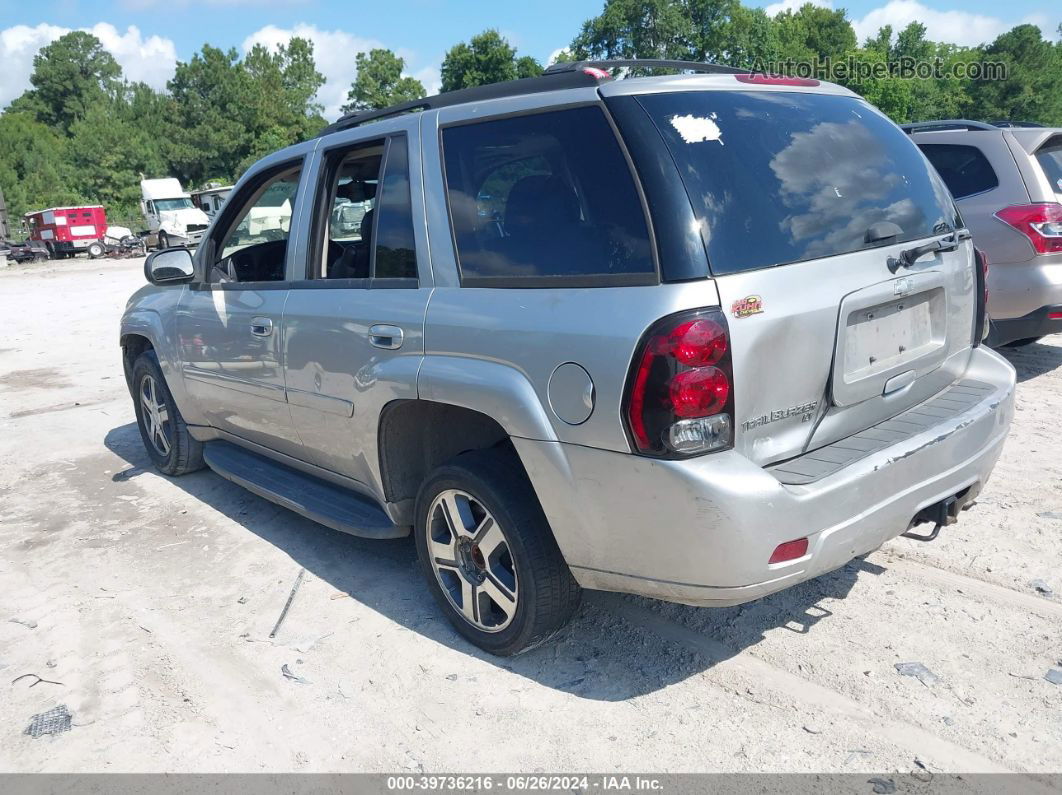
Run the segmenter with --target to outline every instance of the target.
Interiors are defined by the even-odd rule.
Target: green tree
[[[488,30],[475,36],[467,43],[463,42],[451,48],[445,57],[441,69],[442,92],[539,75],[543,68],[536,60],[528,56],[517,58],[515,49],[497,30]]]
[[[61,135],[50,127],[36,120],[31,113],[7,110],[0,117],[0,183],[4,191],[11,227],[16,230],[18,219],[27,211],[77,202],[82,198],[71,186],[70,169],[66,159],[67,145]]]
[[[1033,121],[1048,125],[1062,125],[1062,46],[1044,39],[1039,28],[1030,24],[1022,24],[1001,35],[984,49],[984,60],[1004,63],[1007,70],[1006,80],[982,80],[970,82],[971,115],[986,120],[999,119]]]
[[[585,23],[570,47],[577,58],[670,58],[748,67],[757,61],[771,59],[776,54],[777,44],[772,21],[761,9],[746,8],[737,0],[607,0],[601,14]]]
[[[840,58],[857,47],[856,35],[843,9],[829,9],[807,3],[794,12],[787,10],[780,13],[774,19],[778,37],[780,58],[801,61]]]
[[[129,120],[127,111],[116,102],[114,107],[98,106],[90,109],[85,117],[72,125],[68,159],[71,167],[71,182],[77,193],[105,206],[109,221],[136,228],[140,222],[138,208],[140,174],[151,175],[165,174],[167,167],[161,152],[150,132]]]
[[[197,185],[208,176],[223,175],[228,178],[235,177],[239,165],[250,152],[254,137],[256,106],[249,77],[234,49],[224,51],[205,44],[200,53],[196,53],[190,61],[177,63],[175,74],[168,84],[171,97],[166,153],[172,172],[186,185]]]
[[[320,114],[323,108],[316,100],[316,93],[324,83],[324,77],[317,71],[313,56],[313,44],[309,40],[296,37],[274,51],[256,44],[243,60],[242,65],[250,105],[247,109],[250,139],[248,148],[236,165],[234,177],[266,154],[317,134],[326,123]]]
[[[38,120],[67,132],[73,123],[85,117],[89,109],[112,100],[121,88],[121,67],[95,36],[83,31],[72,31],[42,48],[34,58],[30,80],[32,87],[12,104],[12,110],[27,110],[33,112]]]
[[[695,36],[694,23],[685,4],[677,0],[607,0],[601,14],[583,23],[580,33],[573,40],[569,48],[575,60],[594,59],[668,58],[677,59],[694,57],[691,48]]]
[[[357,74],[347,95],[347,104],[341,109],[345,112],[386,108],[391,105],[422,98],[427,94],[421,82],[414,78],[401,75],[405,65],[404,59],[396,55],[390,49],[372,49],[369,53],[358,53],[356,57]]]

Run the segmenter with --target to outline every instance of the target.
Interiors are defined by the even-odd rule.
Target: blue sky
[[[91,29],[116,56],[129,76],[162,87],[172,73],[175,60],[188,58],[205,42],[243,51],[256,41],[274,45],[297,33],[315,41],[319,67],[329,81],[319,97],[333,116],[353,76],[354,53],[376,46],[392,48],[407,59],[407,72],[421,79],[429,88],[438,88],[438,67],[447,48],[490,26],[499,29],[521,52],[545,61],[577,33],[582,22],[600,11],[604,0],[537,0],[530,2],[455,0],[287,0],[37,0],[0,0],[0,106],[5,105],[26,87],[35,51],[71,28]],[[1034,22],[1053,38],[1062,17],[1057,0],[1012,0],[1007,4],[982,0],[814,0],[817,4],[846,8],[860,38],[889,22],[898,27],[916,19],[927,25],[930,37],[962,44],[978,44],[1021,22]],[[771,12],[800,3],[796,0],[768,3],[757,1]]]

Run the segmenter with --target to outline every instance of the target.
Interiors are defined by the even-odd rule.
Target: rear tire
[[[87,247],[87,251],[90,258],[95,259],[103,256],[105,252],[103,245],[97,242],[93,242]]]
[[[464,453],[432,472],[422,485],[416,501],[414,530],[420,568],[434,597],[457,631],[465,638],[483,650],[499,656],[512,656],[545,642],[568,622],[579,605],[581,591],[563,558],[529,480],[513,454],[495,449]]]
[[[134,363],[132,371],[132,390],[138,427],[146,450],[156,468],[166,475],[180,476],[203,468],[203,444],[191,436],[167,386],[154,351],[150,350],[140,355]]]

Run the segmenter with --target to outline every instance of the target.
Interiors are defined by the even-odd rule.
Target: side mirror
[[[147,258],[144,266],[146,279],[151,283],[157,285],[172,284],[190,281],[194,274],[194,265],[191,251],[185,248],[171,248],[151,253]]]

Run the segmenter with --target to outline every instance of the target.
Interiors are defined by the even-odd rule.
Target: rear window
[[[920,144],[919,147],[933,165],[955,198],[959,199],[995,188],[999,184],[997,176],[985,156],[977,147],[965,145],[939,144]]]
[[[702,236],[714,274],[738,272],[825,257],[949,232],[960,224],[954,204],[942,182],[906,135],[884,116],[860,100],[843,96],[788,92],[701,91],[642,95],[638,99],[661,133],[676,163],[701,224]]]
[[[463,284],[486,286],[584,286],[648,283],[657,279],[642,202],[628,164],[616,138],[600,107],[583,107],[460,125],[444,129],[442,136],[447,193]]]
[[[1036,158],[1053,189],[1057,193],[1062,193],[1062,138],[1057,137],[1049,140],[1047,144],[1039,149],[1036,154]]]

